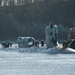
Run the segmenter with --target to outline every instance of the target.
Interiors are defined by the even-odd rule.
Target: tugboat
[[[67,40],[63,42],[63,48],[65,48],[69,47],[73,49],[75,49],[75,26],[74,28],[70,28],[68,35],[68,39]]]

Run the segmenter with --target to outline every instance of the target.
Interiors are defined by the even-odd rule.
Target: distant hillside
[[[37,39],[45,39],[45,28],[48,24],[49,26],[50,21],[52,20],[58,25],[59,29],[59,38],[66,39],[67,37],[66,38],[63,36],[67,36],[67,35],[69,28],[69,27],[73,27],[73,24],[72,24],[75,20],[75,9],[74,11],[75,7],[74,9],[75,6],[74,1],[67,1],[67,2],[62,0],[62,1],[57,0],[57,2],[39,2],[28,5],[22,6],[8,6],[0,7],[0,39],[2,40],[13,39],[17,39],[18,36],[31,36]],[[65,35],[64,33],[65,31]]]

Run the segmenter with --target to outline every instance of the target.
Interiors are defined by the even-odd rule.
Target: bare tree
[[[2,0],[0,0],[0,6],[2,6]]]
[[[25,0],[22,0],[22,5],[25,5]]]
[[[21,4],[21,0],[17,0],[17,5],[20,6]]]
[[[15,2],[14,0],[9,0],[9,4],[10,6],[14,6]]]
[[[3,1],[3,6],[7,6],[7,1],[9,0],[3,0],[2,3]]]

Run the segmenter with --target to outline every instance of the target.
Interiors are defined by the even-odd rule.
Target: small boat
[[[36,40],[32,37],[18,37],[17,43],[18,41],[18,47],[23,48],[30,47],[34,46],[34,40]]]

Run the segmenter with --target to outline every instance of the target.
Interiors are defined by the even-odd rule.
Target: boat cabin
[[[68,35],[68,39],[75,39],[75,28],[70,28],[69,34]]]

